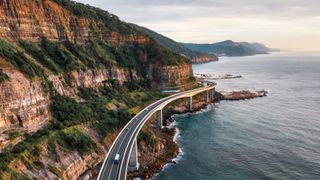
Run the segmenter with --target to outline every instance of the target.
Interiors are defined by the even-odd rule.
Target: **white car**
[[[120,154],[116,154],[114,161],[115,164],[118,164],[120,159]]]

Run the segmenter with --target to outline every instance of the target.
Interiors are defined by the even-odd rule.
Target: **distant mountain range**
[[[197,51],[205,53],[212,54],[219,56],[247,56],[259,54],[267,54],[273,51],[275,51],[275,49],[271,49],[260,43],[237,42],[236,42],[229,40],[211,44],[202,44],[182,43],[185,47],[186,47],[194,51]]]
[[[137,26],[140,30],[145,32],[146,34],[150,36],[154,39],[160,44],[168,49],[169,49],[177,53],[186,57],[192,61],[194,63],[203,63],[207,62],[214,61],[218,60],[218,57],[211,53],[196,51],[198,50],[192,50],[182,44],[175,41],[156,32],[146,28],[145,27]]]

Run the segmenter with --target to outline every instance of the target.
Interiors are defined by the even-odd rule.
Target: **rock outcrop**
[[[251,99],[261,97],[267,96],[267,94],[268,92],[264,90],[248,91],[250,90],[241,90],[241,91],[223,92],[220,93],[224,96],[223,97],[222,99],[225,100],[235,101],[240,100]]]
[[[52,82],[55,89],[59,94],[67,96],[73,97],[77,94],[78,90],[79,87],[90,88],[98,90],[106,81],[111,80],[117,80],[121,86],[124,82],[130,80],[138,80],[142,77],[139,77],[135,71],[131,70],[131,74],[129,70],[118,68],[113,68],[111,69],[95,70],[79,71],[75,71],[71,73],[69,81],[69,85],[66,85],[67,83],[65,79],[66,78],[61,75],[53,75],[48,78]]]
[[[149,43],[149,38],[139,35],[130,34],[124,35],[117,32],[111,32],[103,26],[103,24],[93,21],[88,18],[75,16],[65,9],[50,0],[37,1],[15,0],[2,0],[0,3],[0,38],[6,39],[12,41],[16,41],[17,39],[21,39],[35,42],[39,41],[39,38],[43,36],[51,40],[60,41],[68,40],[80,44],[84,44],[90,39],[94,39],[98,38],[113,43],[119,44],[125,42]]]
[[[204,55],[200,56],[197,56],[191,59],[192,63],[197,64],[206,63],[214,61],[218,61],[218,57],[213,55]]]
[[[130,81],[137,81],[150,82],[153,88],[164,88],[168,86],[184,87],[187,83],[194,83],[192,67],[188,60],[162,47],[149,37],[128,24],[121,21],[113,15],[99,9],[77,4],[75,10],[69,7],[68,3],[74,5],[71,1],[65,0],[66,5],[58,0],[0,0],[0,39],[5,41],[0,48],[0,66],[1,72],[5,73],[9,78],[0,83],[0,152],[12,145],[24,140],[25,136],[38,130],[45,126],[51,118],[50,105],[50,93],[45,85],[52,85],[53,91],[59,94],[73,98],[77,98],[78,89],[83,87],[97,89],[104,85],[109,85],[116,80],[121,86]],[[76,151],[58,147],[55,156],[46,151],[49,142],[41,142],[41,152],[37,161],[39,168],[32,168],[24,161],[18,158],[9,163],[10,167],[18,172],[31,178],[46,179],[75,179],[102,161],[113,139],[108,139],[103,145],[96,137],[92,136],[99,149],[89,154],[83,155]],[[91,42],[103,49],[101,54],[93,50],[88,52],[86,48]],[[85,55],[79,55],[77,50],[71,50],[66,47],[67,43],[82,50]],[[28,76],[28,70],[39,70],[39,74]],[[41,44],[43,39],[47,39],[49,48],[45,49]],[[12,135],[11,131],[18,131],[20,135]],[[27,47],[22,47],[21,42],[25,42]],[[49,69],[50,65],[57,68]],[[90,13],[96,14],[91,18]],[[9,52],[5,56],[2,52]],[[116,133],[108,136],[114,137]],[[73,61],[70,65],[68,60]]]
[[[27,78],[21,73],[13,68],[9,66],[3,70],[10,77],[10,81],[6,81],[0,84],[0,129],[2,132],[6,130],[12,129],[21,128],[30,132],[33,132],[37,130],[48,120],[50,116],[49,103],[50,103],[48,94],[44,93],[43,87],[41,81],[37,80],[31,80]]]
[[[193,73],[192,67],[186,64],[187,65],[172,66],[168,66],[160,68],[156,66],[154,66],[150,67],[149,72],[149,76],[153,78],[155,82],[159,82],[158,87],[161,89],[167,89],[171,87],[181,87],[188,84],[188,81],[192,81]]]
[[[128,32],[117,32],[115,27],[109,27],[102,23],[98,20],[84,16],[78,16],[65,7],[61,6],[53,0],[2,0],[0,3],[0,39],[4,39],[16,47],[20,51],[24,52],[19,46],[18,40],[24,40],[38,44],[43,36],[54,42],[69,41],[78,45],[83,45],[90,41],[103,41],[110,44],[134,43],[141,44],[147,44],[151,42],[149,37],[143,34],[135,31],[129,35]],[[21,129],[30,132],[34,132],[43,126],[50,118],[50,101],[49,94],[44,92],[42,79],[38,78],[29,79],[4,59],[0,59],[0,67],[11,79],[0,84],[0,131],[4,131],[12,129]],[[72,97],[76,96],[79,87],[98,89],[107,81],[112,80],[117,80],[121,85],[126,81],[139,80],[143,79],[142,74],[136,70],[117,66],[107,68],[76,70],[71,72],[58,74],[53,75],[51,72],[48,76],[48,80],[52,82],[54,88],[59,94]],[[158,61],[156,65],[150,65],[147,77],[155,88],[164,87],[168,84],[173,84],[182,85],[189,79],[193,77],[191,64],[184,64],[177,66],[166,66],[160,65]],[[120,21],[113,15],[103,12],[111,22],[120,27],[128,25]],[[148,52],[144,52],[143,57],[144,61],[149,61],[148,56]]]

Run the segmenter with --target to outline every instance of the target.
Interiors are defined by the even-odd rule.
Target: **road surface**
[[[128,123],[123,129],[117,137],[113,143],[106,157],[99,173],[98,180],[125,180],[127,175],[127,169],[132,147],[140,130],[150,117],[158,110],[163,108],[164,106],[177,99],[194,95],[215,88],[211,85],[204,87],[200,88],[175,94],[159,100],[153,103],[140,112],[132,119]],[[116,154],[120,154],[120,159],[118,163],[115,163],[114,159]]]

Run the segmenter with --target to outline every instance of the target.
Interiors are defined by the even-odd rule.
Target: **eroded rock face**
[[[42,84],[41,80],[31,80],[27,78],[20,72],[9,66],[3,71],[10,77],[10,81],[6,81],[0,85],[0,130],[2,131],[13,129],[20,129],[25,130],[28,132],[34,132],[41,128],[51,117],[50,110],[50,101],[49,94],[45,93]],[[107,70],[98,70],[76,71],[72,72],[70,79],[70,84],[67,84],[65,78],[60,75],[53,75],[49,77],[49,79],[59,94],[72,97],[75,97],[78,91],[78,87],[81,87],[97,89],[102,86],[105,81],[110,80],[118,80],[120,84],[122,84],[130,79],[135,80],[139,79],[135,71],[131,71],[131,75],[128,70],[114,68]],[[4,148],[5,146],[1,144],[2,141],[0,140],[0,149]],[[5,138],[3,142],[6,142]]]
[[[130,71],[126,69],[114,68],[110,69],[93,70],[81,71],[76,71],[72,72],[69,81],[70,85],[66,85],[67,83],[65,79],[66,78],[61,75],[53,75],[49,77],[49,79],[53,84],[54,88],[56,89],[59,94],[67,96],[71,96],[71,97],[76,95],[78,91],[78,87],[90,88],[95,89],[99,89],[106,81],[111,80],[117,80],[120,84],[120,85],[124,84],[125,81],[138,80],[142,78],[137,75],[136,71],[132,70]]]
[[[198,56],[191,59],[192,63],[197,64],[206,63],[214,61],[217,61],[218,59],[218,57],[214,55],[204,55],[202,56]]]
[[[56,151],[57,154],[53,155],[48,149],[48,142],[43,142],[40,146],[41,150],[41,154],[39,159],[39,163],[42,164],[42,168],[28,168],[24,161],[18,160],[14,160],[10,165],[10,167],[23,174],[31,178],[50,180],[52,179],[75,180],[77,179],[89,169],[93,169],[95,167],[104,160],[106,155],[107,151],[105,147],[110,147],[113,142],[106,142],[103,146],[97,138],[97,134],[88,132],[86,131],[94,131],[88,127],[82,127],[87,133],[95,142],[98,146],[97,145],[97,150],[91,153],[84,155],[79,154],[78,152],[65,149],[58,145],[57,144]]]
[[[125,42],[147,43],[149,42],[149,38],[139,35],[123,35],[116,32],[109,32],[101,23],[97,23],[87,18],[74,16],[71,13],[55,3],[49,0],[34,1],[24,0],[0,0],[0,37],[12,41],[16,41],[17,39],[21,39],[35,42],[39,41],[40,37],[44,36],[51,40],[62,41],[68,40],[80,44],[84,44],[91,38],[98,38],[94,35],[99,33],[99,37],[106,41],[117,44]],[[95,27],[94,29],[90,27]]]
[[[23,74],[18,71],[14,69],[6,69],[5,72],[10,77],[10,81],[6,81],[0,84],[0,130],[2,131],[7,130],[13,128],[21,128],[30,132],[36,131],[48,120],[50,116],[49,105],[49,96],[43,90],[42,86],[41,81],[37,80],[31,80],[26,78]]]
[[[193,77],[193,73],[192,66],[188,64],[181,64],[183,65],[173,66],[167,66],[159,68],[159,67],[154,66],[150,67],[149,72],[149,76],[151,76],[157,83],[158,81],[158,88],[163,89],[165,89],[171,86],[180,86],[183,84],[187,84],[188,81]]]
[[[223,100],[227,100],[234,101],[240,100],[251,99],[261,97],[267,96],[268,92],[264,90],[256,90],[252,91],[248,90],[243,90],[239,91],[223,92],[220,93],[223,95]]]
[[[111,32],[102,25],[90,19],[75,16],[50,0],[0,0],[0,39],[5,39],[14,45],[20,39],[34,42],[38,42],[43,36],[50,40],[57,41],[64,41],[68,40],[77,44],[84,44],[91,39],[100,38],[108,43],[119,44],[129,42],[143,44],[151,42],[149,38],[141,35],[131,34],[123,34],[116,32]],[[39,130],[42,126],[46,124],[51,117],[50,110],[50,97],[44,90],[42,84],[42,80],[36,78],[32,79],[27,78],[20,72],[0,58],[0,66],[4,73],[10,77],[10,80],[0,83],[0,133],[14,129],[29,132],[33,132]],[[83,87],[96,89],[102,86],[106,80],[118,80],[121,85],[126,81],[131,80],[138,80],[142,78],[133,70],[123,69],[115,67],[110,69],[90,70],[81,70],[72,72],[67,78],[62,75],[50,75],[48,79],[53,83],[53,86],[59,94],[72,97],[76,96],[79,87]],[[86,156],[82,156],[73,151],[59,154],[62,162],[52,162],[53,158],[48,154],[44,154],[43,163],[45,167],[33,172],[25,166],[22,162],[16,162],[17,167],[14,169],[18,169],[31,177],[40,177],[40,179],[55,179],[59,177],[48,170],[50,162],[61,169],[63,179],[72,179],[79,176],[92,167],[103,160],[107,151],[101,151],[101,153],[93,153]],[[148,72],[148,78],[155,83],[154,87],[163,86],[173,83],[180,85],[187,81],[193,77],[191,63],[178,66],[169,66],[165,67],[151,66]],[[0,152],[7,144],[9,136],[2,136],[5,138],[0,137]],[[147,61],[147,52],[140,55]],[[111,145],[112,140],[98,147]],[[94,37],[97,33],[100,37]],[[22,138],[16,141],[23,140]]]

